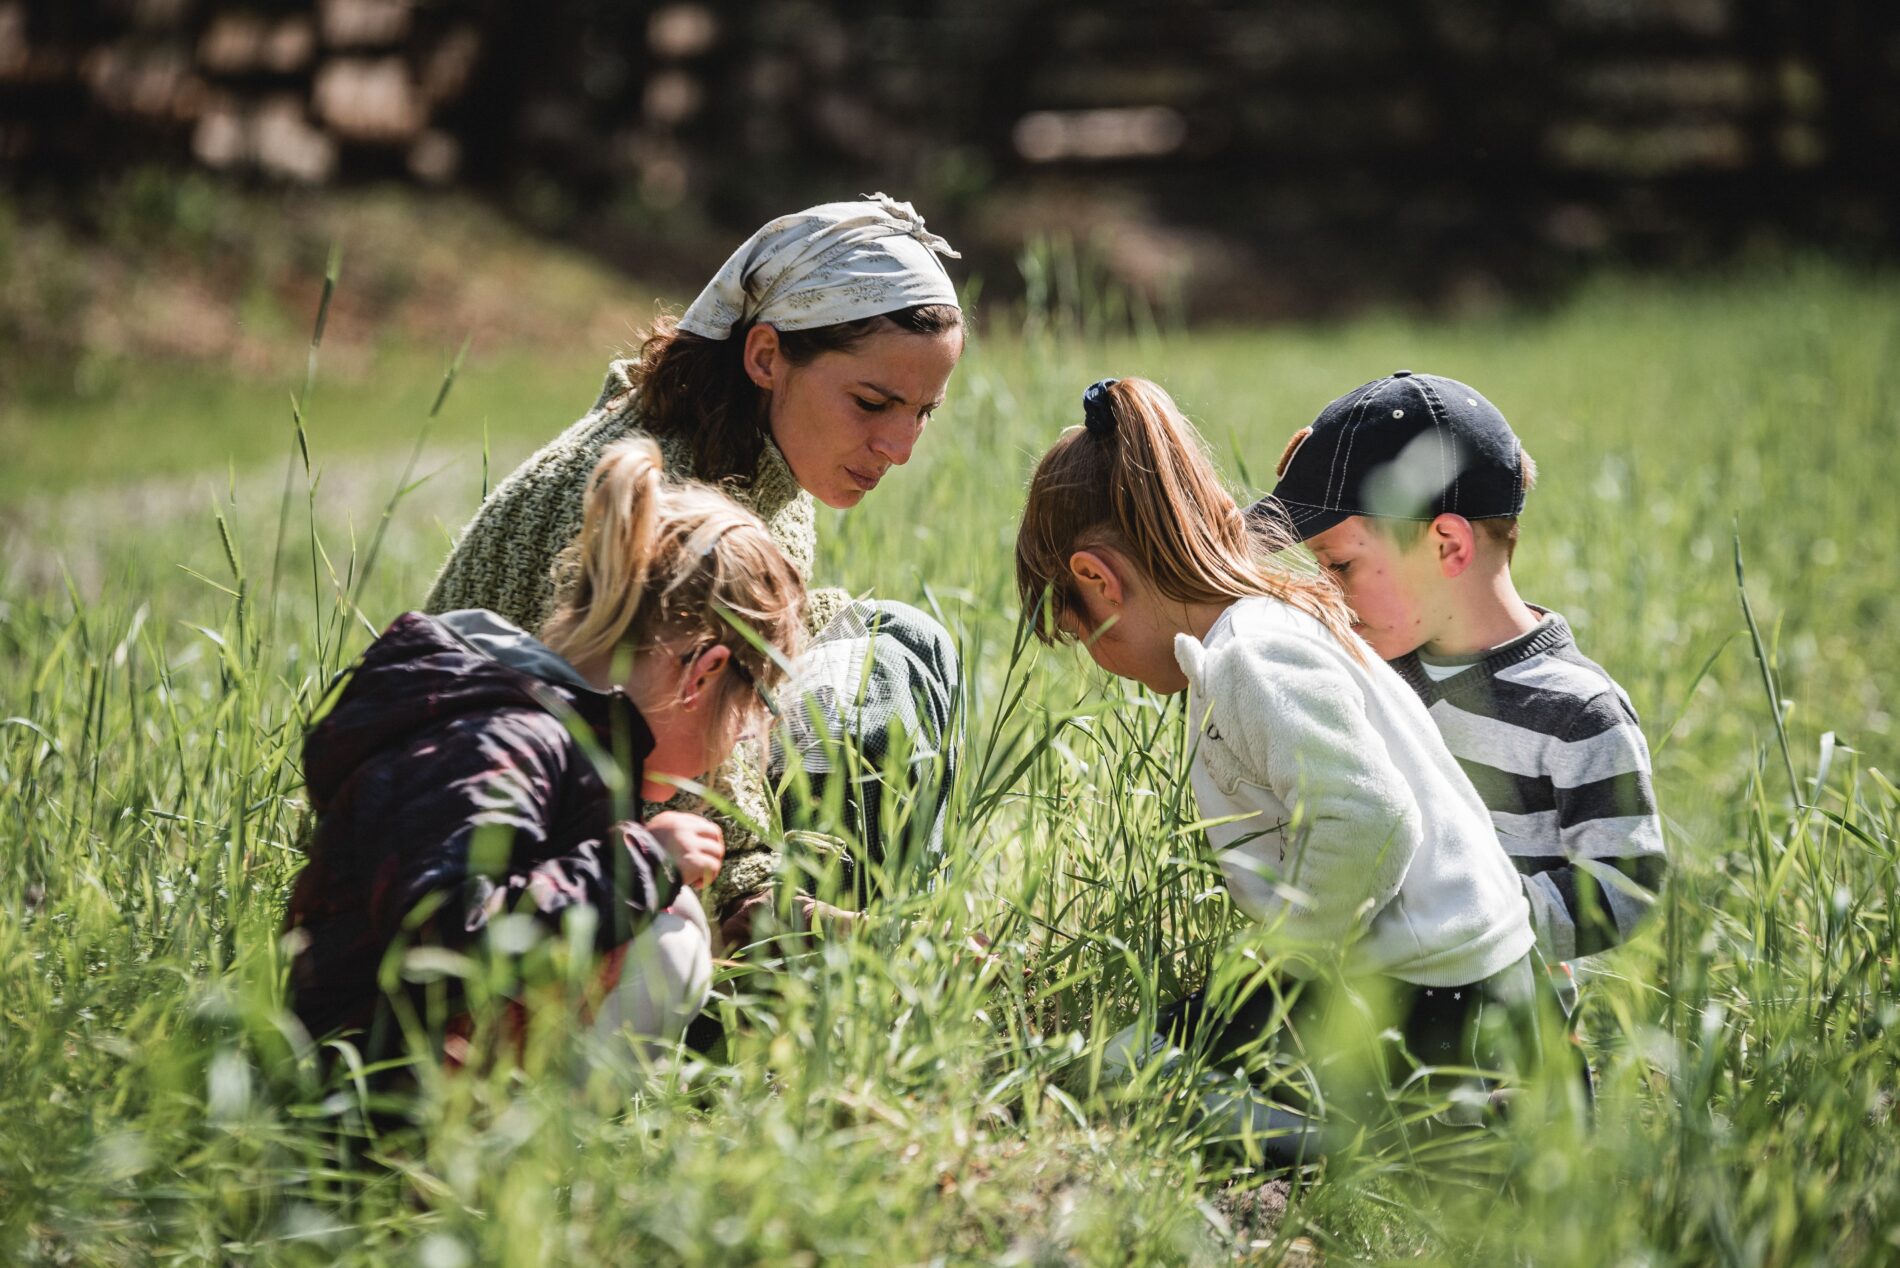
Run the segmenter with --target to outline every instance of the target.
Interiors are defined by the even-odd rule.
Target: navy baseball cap
[[[1424,521],[1448,512],[1472,520],[1519,516],[1525,502],[1521,444],[1500,412],[1474,388],[1452,379],[1400,369],[1337,398],[1287,444],[1273,492],[1250,508],[1250,514],[1283,516],[1298,540],[1305,541],[1356,515]]]

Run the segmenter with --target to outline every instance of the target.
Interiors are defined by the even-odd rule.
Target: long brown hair
[[[1356,658],[1360,655],[1350,613],[1339,587],[1322,573],[1298,571],[1277,552],[1293,544],[1284,524],[1245,515],[1222,483],[1201,439],[1164,390],[1148,380],[1122,379],[1105,389],[1112,426],[1076,427],[1065,433],[1037,465],[1016,544],[1017,585],[1022,609],[1041,641],[1054,644],[1087,627],[1086,614],[1068,561],[1077,550],[1108,548],[1128,560],[1163,597],[1184,603],[1220,603],[1255,595],[1277,598],[1320,620]],[[1040,615],[1046,593],[1050,610]]]
[[[701,649],[716,643],[725,645],[748,674],[727,676],[728,704],[742,676],[767,686],[781,677],[780,662],[746,638],[739,622],[784,659],[795,655],[802,628],[806,588],[799,574],[757,517],[709,485],[666,478],[657,443],[641,436],[611,445],[599,460],[586,493],[581,533],[558,560],[555,609],[540,631],[542,641],[573,664],[585,664],[625,648],[641,651],[664,639]]]
[[[662,315],[645,332],[629,380],[641,394],[642,425],[654,436],[683,436],[691,441],[695,476],[712,482],[751,475],[757,466],[766,434],[765,395],[745,373],[742,361],[748,326],[735,329],[729,338],[717,340],[677,329],[677,319]],[[918,305],[862,319],[808,330],[779,332],[780,349],[793,365],[804,365],[825,352],[848,351],[872,334],[891,329],[930,337],[963,328],[961,311],[951,304]]]

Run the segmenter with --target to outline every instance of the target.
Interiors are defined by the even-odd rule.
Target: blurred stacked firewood
[[[137,163],[192,165],[302,183],[388,178],[483,188],[546,226],[587,224],[596,239],[667,233],[684,221],[731,230],[797,201],[883,186],[1002,236],[1052,208],[1083,222],[1131,207],[1154,224],[1221,238],[1258,267],[1321,284],[1343,252],[1370,269],[1438,256],[1511,269],[1519,257],[1641,256],[1646,243],[1740,245],[1761,225],[1820,239],[1893,246],[1900,214],[1900,5],[1888,0],[1295,0],[1056,3],[1051,0],[830,0],[0,0],[0,172],[58,183]]]
[[[437,114],[467,93],[482,44],[479,24],[410,0],[320,0],[299,4],[205,5],[188,0],[129,0],[125,3],[0,2],[0,156],[15,163],[70,170],[152,158],[195,162],[214,169],[244,168],[299,182],[323,182],[360,171],[381,173],[398,167],[421,181],[446,182],[458,174],[460,147],[455,135],[437,125]]]

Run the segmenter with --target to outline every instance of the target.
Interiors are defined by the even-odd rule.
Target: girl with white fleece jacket
[[[1316,952],[1343,948],[1347,974],[1378,973],[1425,987],[1459,987],[1492,977],[1522,958],[1534,941],[1520,881],[1497,840],[1483,802],[1448,750],[1415,693],[1385,664],[1336,638],[1320,620],[1281,599],[1259,596],[1235,600],[1200,639],[1185,631],[1174,639],[1174,657],[1188,684],[1189,712],[1199,730],[1191,777],[1202,818],[1219,821],[1208,829],[1232,898],[1241,911]]]
[[[1271,930],[1299,977],[1336,965],[1347,979],[1383,979],[1412,1056],[1433,1064],[1473,1064],[1473,1026],[1487,1001],[1520,1005],[1531,994],[1533,933],[1520,883],[1479,796],[1442,741],[1416,694],[1353,633],[1353,618],[1329,577],[1293,571],[1276,560],[1271,524],[1249,524],[1221,483],[1193,430],[1158,385],[1132,379],[1098,382],[1084,397],[1086,425],[1066,432],[1036,468],[1017,544],[1018,593],[1045,641],[1081,640],[1099,666],[1165,694],[1186,690],[1194,745],[1191,778],[1201,814],[1235,905]],[[1170,1011],[1177,1031],[1200,1025],[1201,1004],[1192,999]]]

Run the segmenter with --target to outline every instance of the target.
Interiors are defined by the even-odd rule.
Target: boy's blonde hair
[[[1184,603],[1230,602],[1245,596],[1267,596],[1282,600],[1320,620],[1355,655],[1359,654],[1350,614],[1339,588],[1328,576],[1295,570],[1278,552],[1293,543],[1283,526],[1263,518],[1245,516],[1223,485],[1196,432],[1163,389],[1146,379],[1121,379],[1106,389],[1114,426],[1100,435],[1079,426],[1064,434],[1039,463],[1032,478],[1016,546],[1017,583],[1022,610],[1041,640],[1052,644],[1067,638],[1069,628],[1086,629],[1086,615],[1068,561],[1077,550],[1108,548],[1128,559],[1164,597]],[[1036,616],[1046,593],[1049,606],[1046,620]]]
[[[1402,548],[1408,548],[1421,540],[1432,521],[1372,516],[1362,516],[1372,529]],[[1469,520],[1478,536],[1503,549],[1507,566],[1512,561],[1519,536],[1519,519],[1515,516]],[[1519,476],[1523,492],[1527,495],[1535,488],[1538,472],[1537,465],[1529,453],[1520,447]]]
[[[744,672],[726,677],[726,693],[743,690],[742,677],[767,686],[782,676],[779,662],[744,636],[742,626],[785,659],[795,654],[803,626],[805,587],[800,575],[755,516],[709,485],[667,479],[657,443],[641,437],[619,442],[605,450],[588,484],[580,534],[556,559],[556,606],[539,633],[543,642],[572,663],[587,663],[625,648],[637,651],[663,641],[683,641],[696,650],[723,643]]]

